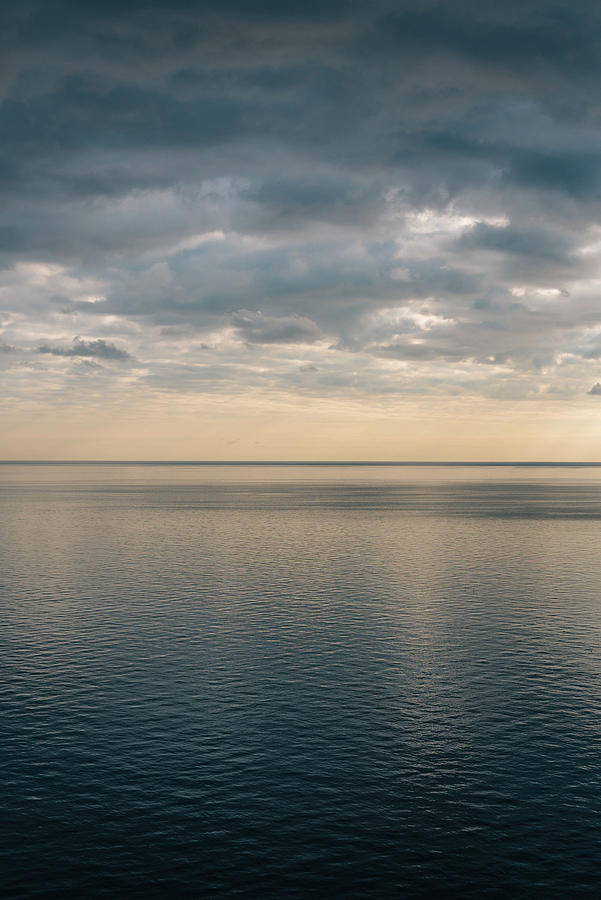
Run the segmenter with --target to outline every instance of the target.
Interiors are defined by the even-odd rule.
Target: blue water
[[[0,782],[2,896],[7,897],[570,897],[599,896],[601,845],[601,473],[600,469],[294,468],[27,466],[0,466],[1,753]]]

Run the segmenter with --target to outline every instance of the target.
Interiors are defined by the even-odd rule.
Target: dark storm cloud
[[[382,202],[374,185],[360,183],[357,179],[345,178],[335,175],[323,176],[301,177],[294,179],[272,179],[242,191],[240,200],[248,202],[255,208],[254,216],[250,210],[241,223],[259,229],[263,223],[269,229],[293,228],[307,222],[318,222],[345,223],[361,221],[368,222],[381,210]]]
[[[0,227],[0,253],[8,251],[13,251],[21,249],[24,245],[23,238],[17,228],[8,225]]]
[[[534,188],[558,190],[578,198],[585,198],[593,194],[598,195],[601,184],[601,152],[592,152],[586,151],[560,152],[550,153],[542,151],[524,151],[510,155],[506,177],[508,181]]]
[[[66,357],[94,357],[109,360],[126,360],[131,358],[129,353],[102,339],[88,341],[75,337],[72,345],[68,347],[58,347],[45,344],[38,347],[38,353]]]
[[[520,72],[539,67],[559,70],[563,73],[580,75],[598,67],[598,33],[599,14],[595,8],[585,3],[539,2],[520,3],[511,1],[500,4],[488,0],[448,3],[427,1],[419,4],[401,4],[401,8],[384,13],[370,35],[371,45],[379,52],[386,50],[392,53],[402,51],[413,57],[439,54],[458,57],[485,69],[500,69],[503,73],[510,72],[517,67]]]
[[[419,170],[436,164],[442,166],[451,187],[467,176],[471,182],[486,183],[496,178],[501,186],[555,191],[580,199],[588,197],[591,192],[598,194],[601,184],[601,146],[565,149],[561,148],[532,147],[509,143],[503,135],[486,134],[486,117],[482,116],[483,133],[478,137],[471,132],[478,127],[477,116],[470,121],[454,121],[448,131],[426,131],[403,136],[396,160]],[[462,170],[461,163],[481,167],[470,174]],[[524,139],[530,139],[525,128]]]
[[[468,231],[462,238],[460,244],[467,249],[488,250],[510,255],[526,256],[534,259],[556,263],[567,261],[569,257],[569,251],[573,245],[571,240],[565,235],[555,233],[543,228],[518,228],[493,226],[481,223]]]
[[[189,337],[206,352],[260,354],[265,368],[282,347],[306,344],[327,352],[424,365],[469,364],[503,368],[503,378],[578,359],[582,365],[599,358],[598,272],[601,170],[601,9],[591,2],[458,0],[355,3],[345,0],[225,0],[221,2],[26,2],[4,5],[0,17],[0,48],[4,63],[0,84],[0,320],[10,343],[32,345],[33,335],[102,334],[128,341],[133,328],[151,365],[169,340],[183,354]],[[124,360],[129,354],[106,337],[67,346],[48,338],[38,352],[57,356]],[[211,368],[231,381],[239,370],[234,357]],[[328,371],[329,384],[350,384],[349,373]],[[156,363],[156,380],[165,377],[165,363]],[[233,335],[237,349],[228,349],[226,334]]]
[[[395,156],[395,142],[418,141],[422,130],[443,119],[449,126],[449,112],[470,110],[454,72],[450,102],[442,87],[449,79],[444,69],[414,84],[416,66],[448,67],[449,54],[480,70],[496,66],[528,68],[517,91],[535,95],[546,87],[538,69],[567,70],[574,79],[596,68],[597,15],[590,4],[570,9],[506,4],[501,12],[490,4],[405,4],[405,10],[341,3],[325,4],[148,4],[26,4],[6,30],[9,78],[1,115],[6,176],[30,173],[35,160],[51,163],[51,172],[60,160],[96,148],[204,148],[252,137],[295,142],[327,157],[333,149],[380,165]],[[439,133],[438,152],[502,159],[519,149],[463,134],[456,120],[455,131]],[[523,156],[508,164],[517,179],[538,181],[546,164],[547,178],[561,177],[562,158],[551,154],[536,167],[536,148],[521,148]],[[471,84],[473,99],[487,95],[489,81],[481,89]]]

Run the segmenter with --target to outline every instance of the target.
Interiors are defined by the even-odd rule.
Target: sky
[[[348,2],[344,0],[234,0],[156,3],[72,0],[2,4],[0,41],[0,459],[442,459],[601,460],[601,7],[587,0]]]

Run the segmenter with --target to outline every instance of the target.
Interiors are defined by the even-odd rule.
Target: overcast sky
[[[0,188],[0,457],[273,458],[601,458],[601,7],[589,0],[359,3],[336,0],[223,0],[217,2],[24,2],[3,4],[1,27]]]

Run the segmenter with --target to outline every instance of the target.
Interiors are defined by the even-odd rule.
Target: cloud
[[[79,337],[74,337],[73,344],[69,347],[57,347],[46,344],[38,346],[38,353],[66,357],[93,357],[108,360],[115,360],[119,361],[131,359],[130,354],[124,350],[102,339],[87,341]]]
[[[597,382],[593,386],[588,392],[589,395],[601,395],[601,383]]]
[[[238,223],[257,230],[290,229],[299,228],[313,223],[356,224],[360,222],[369,223],[384,205],[378,190],[378,185],[334,173],[308,173],[303,176],[294,178],[271,178],[242,190],[240,196],[241,202],[249,204],[249,208],[243,207]]]
[[[588,30],[597,19],[595,12],[591,15],[583,2],[576,3],[570,8],[554,9],[554,15],[547,14],[547,7],[541,2],[531,2],[527,9],[512,0],[504,4],[502,9],[487,0],[475,6],[465,0],[450,7],[434,2],[403,4],[404,9],[385,12],[369,36],[371,46],[375,52],[397,53],[403,50],[412,56],[435,55],[455,56],[484,70],[500,70],[505,73],[508,66],[513,65],[522,73],[534,70],[570,72],[585,72],[594,67],[597,44],[595,36]],[[577,42],[582,47],[582,55],[577,62],[570,51]]]
[[[584,0],[568,4],[418,0],[357,4],[341,1],[279,3],[274,0],[147,4],[60,0],[52,6],[33,0],[0,11],[5,50],[0,92],[0,325],[6,345],[58,357],[117,362],[132,359],[125,346],[135,346],[143,384],[172,391],[242,389],[254,379],[276,391],[362,391],[366,395],[396,391],[551,397],[545,388],[561,383],[562,397],[582,394],[582,379],[594,380],[601,322],[598,305],[601,252],[598,205],[601,188],[601,10]],[[107,365],[102,382],[124,377],[122,367]],[[66,345],[64,335],[94,334]]]
[[[517,228],[509,226],[494,226],[484,223],[478,223],[460,238],[460,244],[467,249],[486,250],[514,256],[527,257],[535,261],[542,260],[554,263],[567,260],[572,243],[567,236],[555,233],[543,228]]]
[[[238,333],[247,342],[257,344],[309,344],[314,343],[323,337],[317,325],[309,319],[298,315],[276,317],[265,315],[259,311],[238,310],[232,317],[232,322]]]

